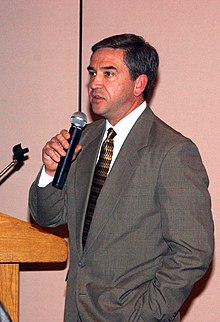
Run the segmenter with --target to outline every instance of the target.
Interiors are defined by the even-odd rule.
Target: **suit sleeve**
[[[52,187],[52,183],[48,184],[47,186],[43,188],[38,186],[38,184],[41,172],[40,172],[35,180],[32,185],[29,192],[29,207],[31,215],[36,222],[40,225],[50,227],[55,227],[66,223],[66,200],[65,187],[61,190]]]
[[[194,284],[204,275],[208,268],[212,258],[213,252],[213,226],[210,197],[208,191],[208,178],[200,157],[199,153],[195,145],[189,141],[174,147],[167,153],[162,162],[158,179],[158,187],[157,191],[161,216],[161,225],[163,237],[169,248],[169,253],[164,258],[161,267],[150,284],[148,291],[144,297],[144,308],[142,314],[144,321],[150,321],[156,318],[160,321],[173,321],[174,317],[189,294]]]

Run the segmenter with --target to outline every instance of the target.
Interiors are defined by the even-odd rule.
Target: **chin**
[[[102,106],[96,105],[92,105],[92,109],[93,113],[97,114],[95,115],[103,116],[104,113],[105,115],[103,108],[100,107]]]

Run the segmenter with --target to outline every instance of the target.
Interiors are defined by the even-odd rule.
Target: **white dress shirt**
[[[127,136],[137,120],[141,114],[142,114],[146,107],[146,102],[143,102],[140,106],[135,109],[130,113],[122,119],[114,126],[112,126],[106,119],[106,128],[103,140],[104,141],[107,136],[107,132],[109,128],[113,128],[117,135],[114,138],[114,146],[112,160],[111,162],[109,171],[114,163],[121,148]]]

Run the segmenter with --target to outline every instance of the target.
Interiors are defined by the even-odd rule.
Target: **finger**
[[[63,129],[61,134],[61,132],[51,139],[47,144],[48,144],[50,148],[54,149],[59,154],[64,155],[63,153],[63,149],[68,149],[69,147],[68,138],[69,140],[70,135],[68,131],[64,130]]]
[[[48,147],[49,147],[54,150],[54,151],[58,153],[58,155],[65,156],[66,154],[64,150],[64,149],[68,149],[69,147],[68,139],[70,136],[69,132],[66,130],[62,130],[61,132],[54,137],[47,143]]]
[[[60,157],[63,155],[61,154],[65,155],[65,152],[62,147],[57,147],[58,143],[56,143],[56,146],[54,150],[53,145],[52,143],[51,145],[51,141],[47,143],[43,149],[42,153],[43,159],[43,161],[53,161],[57,163],[60,161]],[[59,150],[60,150],[60,152],[56,151]]]
[[[76,148],[74,152],[74,158],[77,156],[82,149],[82,147],[79,143],[76,147]]]

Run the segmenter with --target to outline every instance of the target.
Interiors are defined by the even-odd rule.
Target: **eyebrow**
[[[99,69],[103,70],[117,70],[117,68],[113,66],[104,66]],[[89,65],[87,68],[88,71],[93,70],[95,70],[95,68],[93,68],[93,67]]]

